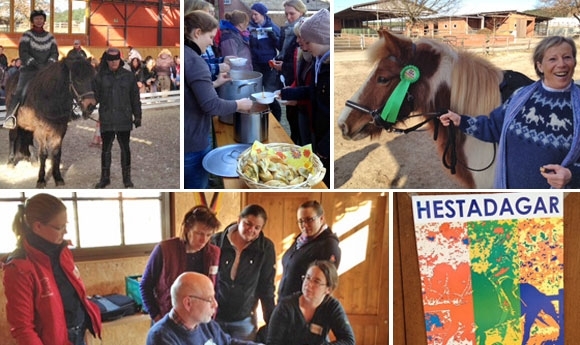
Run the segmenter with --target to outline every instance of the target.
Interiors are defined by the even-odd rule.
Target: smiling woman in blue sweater
[[[553,35],[542,40],[535,49],[533,56],[534,67],[540,80],[515,92],[512,97],[488,116],[471,117],[457,114],[451,111],[440,117],[442,124],[447,127],[451,122],[465,133],[484,141],[499,143],[494,184],[494,188],[580,188],[580,106],[580,89],[572,80],[576,64],[576,46],[572,39]]]

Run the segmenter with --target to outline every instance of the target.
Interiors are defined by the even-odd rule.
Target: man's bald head
[[[172,304],[175,308],[181,300],[185,297],[191,295],[200,295],[208,289],[213,290],[213,285],[210,279],[206,276],[202,274],[195,272],[184,272],[175,280],[171,287],[171,292]]]

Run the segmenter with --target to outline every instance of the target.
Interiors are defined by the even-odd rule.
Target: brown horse
[[[42,188],[46,187],[45,172],[47,158],[51,157],[52,175],[57,186],[65,185],[60,170],[61,152],[62,142],[68,127],[68,122],[73,119],[73,105],[81,108],[83,118],[87,118],[95,108],[94,85],[95,70],[85,59],[65,59],[55,63],[51,64],[38,72],[34,79],[29,82],[24,100],[18,109],[17,118],[17,128],[10,131],[10,148],[8,165],[16,165],[15,155],[17,150],[21,153],[28,151],[30,134],[32,134],[33,143],[37,150],[37,157],[40,162],[38,178],[36,188]],[[17,74],[7,83],[7,105],[11,100],[11,96],[17,83]]]
[[[392,129],[395,124],[399,125],[417,113],[426,116],[436,116],[440,110],[450,109],[458,113],[475,116],[488,113],[501,104],[500,84],[503,79],[502,71],[486,60],[465,51],[458,51],[441,42],[430,39],[421,39],[416,42],[404,37],[394,35],[386,31],[381,31],[379,40],[369,50],[369,55],[375,66],[364,85],[355,93],[340,114],[338,124],[344,138],[348,140],[358,140],[368,137],[378,137],[383,129]],[[456,146],[457,172],[454,176],[467,188],[492,188],[494,167],[489,165],[494,161],[495,144],[486,143],[464,135],[456,130]],[[419,78],[410,85],[401,99],[400,108],[396,118],[393,122],[377,121],[377,117],[402,79],[401,72],[408,65],[418,67]],[[437,145],[441,154],[449,155],[449,151],[444,150],[450,134],[445,131],[439,131],[437,138]],[[433,130],[433,123],[428,124]],[[452,157],[444,157],[447,161]]]

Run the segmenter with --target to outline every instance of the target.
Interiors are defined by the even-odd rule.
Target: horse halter
[[[413,96],[408,92],[409,86],[419,80],[420,76],[420,71],[415,65],[407,65],[400,71],[400,80],[381,110],[378,109],[372,110],[350,100],[346,101],[345,105],[356,110],[370,114],[374,120],[370,122],[381,126],[387,130],[392,129],[391,125],[397,122],[398,115],[403,102],[412,102]]]
[[[72,72],[69,68],[69,90],[73,95],[73,105],[75,108],[80,107],[82,100],[88,97],[90,98],[94,98],[94,91],[89,91],[82,94],[79,94],[79,93],[76,88],[72,79]]]
[[[413,97],[408,91],[410,85],[416,82],[420,77],[420,71],[415,65],[407,65],[400,71],[400,81],[387,100],[382,110],[377,109],[372,110],[351,100],[345,102],[346,106],[359,111],[370,114],[373,118],[370,123],[383,128],[388,132],[392,132],[406,134],[420,128],[429,122],[434,121],[434,130],[433,139],[437,142],[440,124],[438,120],[440,116],[448,112],[446,108],[434,112],[416,113],[408,117],[415,117],[426,116],[427,118],[413,126],[405,129],[396,128],[392,126],[397,120],[401,106],[405,101],[409,102],[413,102]],[[456,141],[456,132],[452,122],[448,127],[448,139],[446,143],[442,157],[442,162],[445,168],[449,169],[451,174],[456,174],[456,166],[459,161],[457,156]],[[492,165],[495,160],[495,145],[493,158],[489,165],[481,169],[470,168],[465,164],[461,163],[467,170],[479,172],[486,170]],[[449,161],[447,161],[447,156],[449,156]],[[412,49],[415,50],[415,44]]]

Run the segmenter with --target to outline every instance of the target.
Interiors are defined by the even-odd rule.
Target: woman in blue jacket
[[[252,63],[254,70],[263,75],[262,82],[265,91],[273,92],[279,88],[278,76],[277,71],[270,66],[270,60],[273,60],[278,54],[277,48],[279,44],[280,34],[280,28],[272,22],[271,18],[267,15],[268,9],[264,4],[258,2],[251,6],[251,18],[248,29],[250,33],[250,46],[252,57]],[[275,100],[270,106],[271,111],[278,121],[281,119],[281,107]]]

